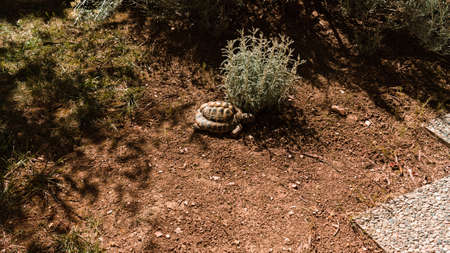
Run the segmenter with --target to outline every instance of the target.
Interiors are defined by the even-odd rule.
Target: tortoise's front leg
[[[242,130],[243,129],[242,124],[238,124],[231,133],[232,136],[237,136]]]

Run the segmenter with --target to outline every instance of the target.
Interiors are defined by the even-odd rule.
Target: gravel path
[[[380,206],[367,211],[355,219],[354,221],[364,230],[387,252],[450,252],[450,175],[431,184],[422,187],[412,192],[399,197]]]

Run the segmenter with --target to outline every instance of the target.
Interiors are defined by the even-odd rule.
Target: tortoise
[[[241,123],[245,123],[253,121],[254,117],[251,113],[243,113],[242,110],[228,102],[220,101],[213,101],[206,103],[202,104],[196,112],[194,125],[194,129],[206,131],[216,133],[226,133],[231,132],[232,135],[238,135],[241,131],[243,127]]]

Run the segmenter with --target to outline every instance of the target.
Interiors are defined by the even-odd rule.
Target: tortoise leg
[[[238,124],[235,128],[231,133],[233,136],[237,136],[242,130],[243,128],[241,124]]]

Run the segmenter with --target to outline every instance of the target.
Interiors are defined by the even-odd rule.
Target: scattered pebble
[[[294,157],[290,154],[288,154],[288,158],[290,159]]]
[[[159,170],[158,173],[163,173],[163,171],[161,170]]]
[[[231,186],[235,185],[235,182],[229,182],[228,185]]]
[[[215,181],[217,181],[221,178],[218,176],[212,176],[209,178]]]
[[[298,185],[294,183],[292,183],[291,186],[291,188],[296,189],[298,189]]]
[[[165,237],[168,239],[170,239],[171,235],[170,237],[170,234],[166,234]]]
[[[177,234],[183,233],[182,232],[181,228],[177,227],[174,232]]]
[[[346,111],[345,108],[335,105],[332,105],[331,107],[331,111],[332,111],[342,116],[345,116],[346,115]]]
[[[289,217],[290,216],[294,215],[294,211],[292,210],[291,209],[288,213]]]
[[[159,238],[159,237],[163,236],[163,233],[161,231],[157,231],[156,233],[155,231],[155,236]]]
[[[368,127],[373,123],[371,121],[367,120],[363,123]]]
[[[285,244],[287,245],[291,245],[292,243],[292,242],[289,238],[285,238],[284,241]]]
[[[107,213],[108,215],[112,213],[113,211],[112,210],[108,210]]]
[[[239,245],[240,243],[240,241],[238,240],[236,240],[232,242],[232,245]]]

